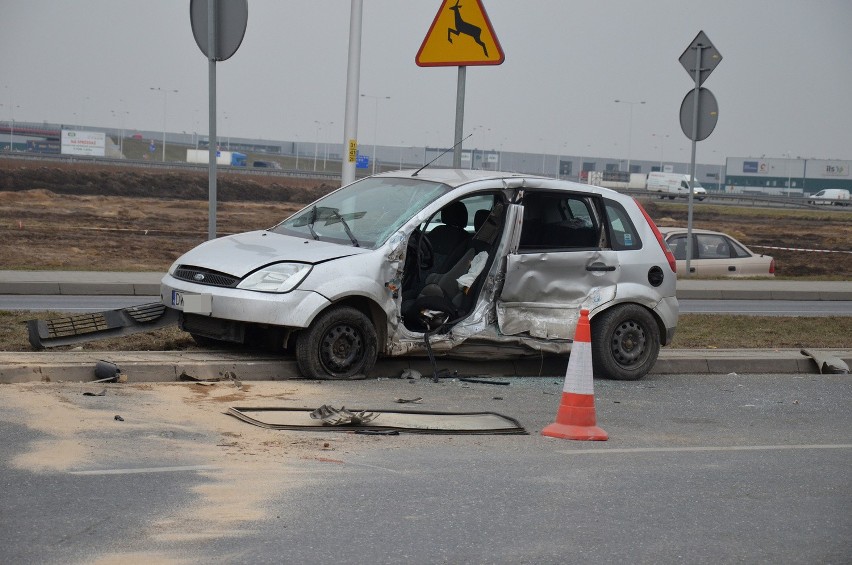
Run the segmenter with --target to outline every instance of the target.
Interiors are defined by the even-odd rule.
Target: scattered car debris
[[[367,429],[363,430],[357,430],[353,433],[364,435],[386,435],[397,436],[401,433],[397,430],[376,430]]]
[[[336,426],[347,425],[353,425],[357,426],[366,424],[376,418],[378,414],[371,412],[361,411],[356,413],[348,410],[343,406],[339,409],[326,405],[324,405],[311,412],[310,417],[314,419],[318,419],[322,421],[324,425]]]
[[[150,303],[114,310],[82,314],[47,320],[34,319],[27,322],[29,342],[35,350],[127,335],[156,329],[176,324],[178,320],[178,313],[159,303]]]
[[[188,374],[184,371],[179,375],[178,380],[183,381],[187,381],[194,382],[198,384],[211,384],[222,381],[222,379],[218,377],[198,377]]]
[[[98,360],[95,366],[95,374],[96,380],[91,382],[99,383],[100,382],[126,382],[127,378],[116,364],[102,360]]]
[[[423,399],[422,397],[416,397],[411,399],[397,398],[395,402],[403,404],[406,403],[421,403]]]
[[[820,374],[849,374],[849,367],[843,360],[831,354],[807,349],[802,349],[801,354],[811,357],[816,363]]]
[[[119,415],[115,415],[114,418],[114,420],[119,421],[125,421],[123,417]]]
[[[88,391],[83,393],[82,395],[85,396],[106,396],[107,390],[108,389],[103,389],[100,393],[96,393]]]
[[[347,410],[353,414],[370,414],[375,416],[368,423],[357,425],[353,423],[329,426],[311,415],[316,411],[328,412],[330,407],[325,406],[318,409],[308,408],[246,407],[230,407],[226,413],[246,422],[263,428],[281,430],[336,431],[391,430],[402,432],[426,434],[524,434],[528,433],[517,420],[494,412],[453,412],[359,409]]]
[[[404,369],[400,375],[400,379],[418,380],[422,378],[422,374],[418,371],[413,369]]]
[[[460,377],[457,379],[461,382],[473,383],[493,385],[507,386],[511,385],[509,381],[498,381],[478,378],[466,377]]]

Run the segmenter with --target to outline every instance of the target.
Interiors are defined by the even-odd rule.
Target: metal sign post
[[[686,275],[690,274],[693,244],[692,239],[693,210],[695,178],[697,141],[701,141],[710,135],[715,127],[718,116],[718,104],[710,91],[700,86],[723,58],[703,31],[700,31],[678,60],[694,80],[694,89],[687,94],[682,103],[680,113],[681,126],[684,133],[691,141],[690,179],[688,199],[688,212],[686,258]]]
[[[216,209],[217,197],[216,174],[216,154],[218,148],[216,126],[216,61],[224,61],[231,57],[237,50],[241,43],[245,33],[247,22],[247,0],[190,0],[190,17],[193,34],[197,44],[208,60],[209,120],[209,132],[208,155],[209,180],[208,239],[216,239]]]
[[[415,61],[418,66],[458,66],[458,75],[454,138],[453,168],[461,168],[466,72],[466,67],[472,65],[499,65],[504,61],[505,57],[480,0],[468,0],[465,5],[460,5],[460,0],[444,0],[417,54]]]

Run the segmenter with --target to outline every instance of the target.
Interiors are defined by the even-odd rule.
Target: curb
[[[102,360],[115,364],[130,382],[167,382],[238,379],[244,381],[302,380],[295,361],[290,357],[278,357],[266,354],[237,353],[220,351],[164,352],[121,352],[73,351],[56,352],[0,353],[0,384],[36,382],[85,382],[94,380],[96,363]],[[772,350],[668,350],[664,349],[650,375],[678,374],[715,375],[760,373],[771,374],[820,374],[816,362],[796,349]],[[568,360],[556,357],[486,362],[438,358],[438,367],[455,371],[464,376],[563,376]],[[432,368],[427,358],[392,358],[379,360],[369,378],[396,378],[406,369],[414,369],[427,378],[432,374]],[[852,367],[852,350],[819,350],[837,357]]]

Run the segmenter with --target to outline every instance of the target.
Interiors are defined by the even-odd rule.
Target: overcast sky
[[[852,0],[481,0],[506,57],[503,65],[467,67],[465,132],[477,131],[464,147],[689,162],[689,142],[680,129],[679,107],[693,83],[677,59],[700,30],[704,30],[724,58],[705,83],[719,103],[719,123],[710,138],[698,144],[698,162],[717,163],[728,157],[792,156],[852,160]],[[169,89],[165,118],[168,131],[207,133],[208,65],[193,39],[187,0],[0,0],[0,121],[42,121],[112,127],[161,131],[164,119],[164,95],[151,87]],[[219,135],[341,143],[343,135],[350,0],[249,0],[249,20],[243,44],[232,58],[218,64]],[[360,90],[376,98],[361,98],[358,138],[361,145],[451,146],[454,130],[457,68],[416,66],[415,57],[442,0],[364,0]],[[475,2],[462,0],[462,16]]]

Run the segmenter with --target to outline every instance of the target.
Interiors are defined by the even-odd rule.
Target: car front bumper
[[[267,324],[295,328],[306,328],[318,312],[328,306],[330,302],[323,296],[315,292],[296,289],[286,293],[268,293],[229,288],[212,287],[179,280],[167,274],[161,281],[160,296],[162,303],[167,307],[190,313],[221,319],[261,324]],[[185,304],[175,304],[174,294],[179,292]],[[187,302],[186,297],[194,297]]]

